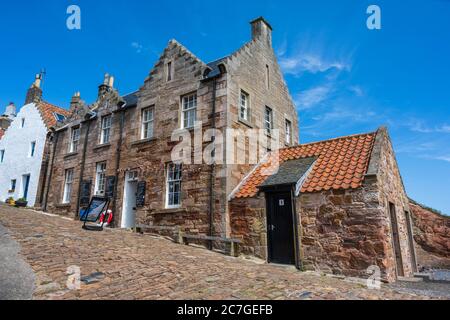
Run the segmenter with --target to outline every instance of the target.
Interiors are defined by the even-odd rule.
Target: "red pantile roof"
[[[55,113],[60,114],[66,117],[70,116],[69,115],[69,111],[66,110],[51,104],[44,101],[42,101],[37,104],[37,107],[44,121],[44,122],[48,128],[54,127],[57,123],[57,120],[55,116]]]
[[[312,157],[316,157],[317,159],[310,172],[300,192],[307,193],[317,192],[326,190],[353,189],[361,187],[365,176],[367,172],[377,132],[373,133],[363,134],[345,137],[283,149],[279,150],[279,158],[280,164],[286,161]],[[267,171],[272,167],[277,154],[273,153],[266,162],[259,165],[243,183],[234,196],[236,198],[250,198],[256,196],[258,192],[258,187],[268,178]]]

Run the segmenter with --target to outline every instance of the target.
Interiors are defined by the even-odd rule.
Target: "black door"
[[[275,193],[273,194],[267,194],[268,199],[268,232],[269,262],[274,263],[293,265],[295,264],[294,228],[291,195],[291,193]]]

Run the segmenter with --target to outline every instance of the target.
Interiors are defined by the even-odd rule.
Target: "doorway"
[[[136,204],[137,196],[137,185],[138,187],[137,172],[127,172],[125,179],[124,187],[124,191],[122,217],[121,228],[130,229],[136,227],[136,213],[137,207],[136,209],[137,203]]]
[[[296,263],[294,229],[292,197],[291,192],[285,192],[281,193],[266,193],[267,205],[267,222],[268,244],[268,249],[269,263],[274,263],[288,265],[295,265]]]
[[[400,277],[404,277],[403,261],[402,260],[401,249],[399,232],[398,223],[395,206],[393,203],[389,203],[390,215],[391,219],[392,231],[393,242],[394,254],[396,262],[397,276]]]
[[[29,174],[27,175],[23,175],[22,178],[22,183],[23,187],[22,198],[24,198],[26,201],[28,198],[29,187],[30,181],[30,176]]]
[[[410,253],[412,269],[414,273],[418,272],[416,253],[414,243],[413,222],[410,213],[407,211],[405,211],[405,220],[407,227],[408,234],[408,238]]]

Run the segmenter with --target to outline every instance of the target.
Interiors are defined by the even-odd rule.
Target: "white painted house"
[[[4,201],[11,197],[15,199],[25,198],[28,202],[28,206],[33,207],[36,200],[44,152],[47,141],[47,134],[51,128],[55,126],[59,121],[68,115],[67,111],[56,106],[50,104],[41,100],[42,94],[40,87],[41,76],[37,76],[35,81],[28,91],[26,102],[0,140],[0,201]]]

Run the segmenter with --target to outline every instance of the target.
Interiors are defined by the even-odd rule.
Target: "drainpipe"
[[[91,123],[91,119],[89,119],[87,123],[87,127],[83,147],[82,162],[80,168],[79,182],[78,186],[77,199],[77,205],[75,214],[75,218],[79,218],[81,192],[81,188],[84,172],[86,156],[87,146],[88,142],[88,138],[90,130]]]
[[[121,156],[121,149],[123,138],[123,133],[125,117],[125,110],[121,110],[119,130],[119,139],[116,150],[116,158],[115,175],[115,179],[114,194],[113,209],[112,207],[114,217],[116,216],[117,202],[117,195],[119,179],[119,172]],[[119,107],[122,108],[122,109],[126,107],[126,102],[125,102]],[[113,223],[115,226],[115,221]]]
[[[41,166],[42,173],[42,180],[40,183],[42,187],[41,187],[39,195],[39,203],[42,209],[43,204],[45,191],[48,172],[51,153],[51,151],[46,148],[44,148],[45,153],[43,157],[43,166]],[[47,134],[46,139],[46,147],[51,139],[53,128],[51,128],[49,133]]]
[[[54,141],[52,153],[52,157],[49,171],[49,175],[48,179],[45,183],[44,185],[46,184],[45,198],[43,202],[43,211],[45,212],[47,211],[48,201],[48,196],[50,187],[50,183],[52,178],[52,174],[53,170],[55,157],[57,144],[58,144],[59,136],[59,132],[54,130],[53,135]]]
[[[209,236],[212,237],[214,236],[214,193],[215,171],[215,160],[216,156],[215,151],[215,144],[216,114],[216,99],[217,79],[215,76],[213,80],[212,107],[212,117],[211,124],[213,131],[214,157],[214,161],[211,166],[210,175],[210,180],[209,191],[210,195],[209,204]],[[210,251],[213,249],[213,245],[212,241],[208,241]]]

